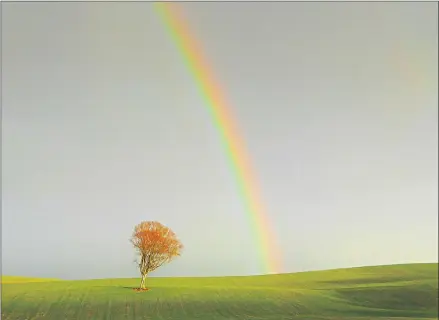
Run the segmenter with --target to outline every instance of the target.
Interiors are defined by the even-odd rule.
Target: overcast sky
[[[198,88],[150,3],[3,3],[2,138],[2,252],[3,274],[72,279],[139,276],[129,238],[135,225],[143,220],[157,220],[172,228],[186,246],[182,256],[153,274],[163,276],[245,275],[263,273],[258,256],[259,249],[219,137]],[[202,47],[228,99],[245,140],[280,247],[286,272],[368,265],[438,261],[438,186],[437,3],[350,3],[344,2],[322,3],[216,3],[180,3],[189,24]]]

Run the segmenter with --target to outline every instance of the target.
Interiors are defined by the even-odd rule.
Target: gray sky
[[[193,79],[150,3],[3,3],[2,138],[2,252],[3,274],[68,278],[131,277],[138,275],[129,238],[135,224],[143,220],[157,220],[173,228],[186,247],[183,256],[154,273],[163,276],[256,274],[262,272],[255,240],[218,136]],[[366,265],[437,261],[438,257],[438,190],[437,3],[212,3],[188,3],[180,4],[233,108],[261,185],[264,199],[282,251],[286,272]]]

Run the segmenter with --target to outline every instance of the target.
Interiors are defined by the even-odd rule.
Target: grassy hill
[[[351,320],[384,319],[438,319],[438,264],[408,264],[402,265],[367,267],[289,274],[245,277],[175,278],[150,278],[147,285],[152,289],[146,292],[135,292],[131,289],[139,285],[139,279],[115,279],[29,283],[4,283],[2,293],[2,320],[43,319],[64,320],[71,319],[149,319],[183,319],[215,320],[238,319],[242,320],[339,319]]]
[[[4,284],[9,283],[19,283],[38,282],[58,281],[60,279],[42,278],[36,278],[17,276],[1,276],[0,281],[0,283]]]

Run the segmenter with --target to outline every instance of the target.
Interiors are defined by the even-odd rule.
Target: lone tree
[[[170,261],[177,256],[180,256],[183,246],[171,229],[156,221],[145,221],[135,226],[131,241],[139,256],[139,266],[141,277],[140,289],[146,289],[145,284],[147,275],[164,264]]]

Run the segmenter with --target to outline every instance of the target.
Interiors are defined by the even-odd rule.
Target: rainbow
[[[220,85],[214,78],[213,73],[203,54],[200,46],[178,9],[178,5],[167,2],[155,2],[154,6],[160,18],[174,42],[185,63],[193,77],[207,108],[220,135],[221,141],[226,152],[230,165],[235,177],[255,236],[259,250],[260,259],[264,273],[281,273],[281,261],[278,247],[270,225],[267,212],[263,204],[255,175],[252,171],[248,155],[231,112],[230,104],[226,100]]]

